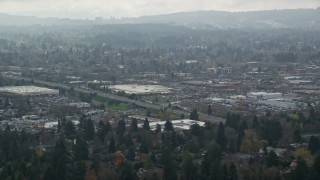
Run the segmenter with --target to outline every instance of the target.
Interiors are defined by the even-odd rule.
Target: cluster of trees
[[[265,160],[261,161],[261,159],[251,159],[249,166],[241,169],[242,177],[246,179],[258,179],[262,177],[272,179],[279,179],[283,178],[283,174],[281,175],[280,171],[288,167],[294,157],[298,165],[289,174],[285,174],[286,178],[293,179],[317,179],[318,170],[315,167],[317,166],[320,147],[319,138],[311,136],[309,140],[302,137],[302,132],[309,133],[318,133],[320,129],[314,128],[319,125],[320,119],[319,112],[311,108],[307,118],[303,112],[294,112],[290,114],[284,113],[276,114],[272,115],[270,112],[266,112],[265,116],[258,117],[254,116],[251,120],[246,117],[242,117],[236,114],[228,114],[226,120],[226,142],[219,144],[227,144],[226,149],[228,151],[238,151],[251,154],[255,153],[268,146],[276,148],[283,148],[287,149],[291,143],[301,144],[306,142],[308,145],[307,149],[303,146],[297,148],[291,157],[286,159],[281,159],[272,151],[268,153]],[[306,165],[306,162],[315,164],[311,167]],[[230,133],[234,133],[234,137],[230,139]],[[270,172],[276,175],[274,176],[270,176]],[[305,172],[310,172],[307,176]],[[223,140],[225,138],[219,138]]]
[[[215,135],[211,133],[217,127],[213,126],[203,129],[197,125],[193,125],[191,132],[180,133],[175,131],[171,122],[167,120],[163,128],[158,126],[155,131],[150,130],[149,122],[147,118],[144,121],[143,126],[139,129],[137,120],[133,119],[128,127],[124,119],[120,119],[115,126],[111,126],[109,122],[100,121],[97,125],[90,118],[82,116],[78,125],[63,118],[58,121],[58,138],[55,145],[52,150],[45,152],[40,148],[35,150],[28,148],[32,145],[37,145],[39,137],[32,135],[26,135],[23,131],[19,133],[14,131],[7,130],[1,133],[1,151],[0,151],[2,171],[0,173],[1,179],[13,178],[42,179],[83,179],[89,177],[109,177],[112,179],[138,179],[137,169],[146,168],[149,171],[145,175],[147,179],[161,178],[166,179],[176,179],[181,176],[184,179],[209,179],[213,176],[210,173],[202,177],[203,173],[207,167],[200,167],[197,161],[202,159],[199,155],[203,152],[202,148],[214,149],[210,153],[206,155],[206,161],[210,162],[212,156],[219,156],[215,164],[208,163],[210,169],[214,169],[219,166],[221,170],[225,168],[221,162],[221,158],[222,154],[218,145],[207,146],[207,141]],[[226,165],[226,172],[221,177],[229,176],[229,171],[235,173],[235,166]],[[90,153],[89,148],[90,144],[95,146],[94,152]],[[144,157],[143,159],[137,159],[137,153]],[[50,138],[55,139],[54,135],[49,133],[45,136],[53,136]],[[206,133],[211,135],[207,138],[204,138]],[[195,173],[189,173],[193,169]],[[218,155],[214,153],[219,151]],[[106,157],[101,159],[102,155]]]
[[[319,176],[319,160],[320,140],[316,137],[312,136],[308,142],[308,149],[301,149],[294,154],[298,165],[288,174],[283,175],[279,172],[288,167],[293,159],[281,159],[272,151],[265,154],[263,161],[252,156],[248,166],[241,167],[225,159],[229,153],[242,152],[253,155],[267,146],[280,147],[285,133],[286,123],[294,127],[298,123],[308,124],[317,122],[319,113],[311,110],[308,117],[302,118],[302,114],[297,115],[301,117],[296,120],[295,115],[273,115],[269,113],[261,117],[254,116],[251,120],[236,114],[228,114],[225,125],[221,123],[217,125],[207,123],[204,128],[196,124],[192,125],[189,131],[176,131],[168,119],[162,128],[159,124],[155,130],[151,130],[148,118],[145,119],[142,126],[138,128],[138,119],[132,119],[128,126],[125,119],[119,119],[115,124],[111,124],[107,121],[100,121],[96,123],[86,116],[81,116],[77,126],[64,118],[59,119],[58,136],[47,134],[53,139],[57,137],[55,146],[48,152],[35,148],[41,135],[29,135],[23,131],[19,132],[7,130],[1,131],[0,142],[0,169],[0,179],[16,178],[41,179],[73,179],[96,178],[125,179],[137,179],[143,177],[147,179],[222,179],[234,180],[239,179],[258,179],[262,177],[269,179],[285,178],[292,179],[314,179]],[[313,166],[307,166],[308,157],[314,156]],[[290,136],[293,143],[295,134],[292,129]],[[142,174],[138,173],[140,168],[148,170]],[[194,110],[191,115],[194,117],[198,111]],[[309,172],[308,176],[301,172]],[[306,141],[302,139],[300,142]],[[311,155],[308,155],[309,150]]]
[[[0,175],[0,179],[21,179],[25,178],[30,179],[35,179],[37,175],[38,170],[42,168],[38,164],[41,160],[34,151],[29,148],[29,146],[35,144],[37,141],[37,137],[33,135],[28,134],[24,131],[19,132],[15,131],[11,131],[9,126],[4,130],[0,130],[0,170],[1,168]]]
[[[306,179],[307,180],[315,180],[319,179],[320,175],[320,154],[318,154],[315,159],[312,166],[308,166],[307,163],[303,158],[299,157],[298,158],[296,161],[297,165],[295,169],[292,172],[289,177],[294,180]]]

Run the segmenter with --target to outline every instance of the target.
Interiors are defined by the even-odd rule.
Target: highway
[[[97,93],[97,95],[108,99],[124,102],[132,104],[149,109],[159,110],[165,107],[163,107],[163,106],[145,102],[130,99],[126,97],[121,96],[109,93],[101,92],[75,87],[72,88],[77,92],[86,93],[90,94],[91,93]],[[41,80],[33,80],[34,83],[51,87],[58,88],[62,88],[68,90],[72,87],[65,84],[57,83],[50,82]],[[225,123],[225,119],[209,115],[205,115],[205,121],[212,123],[218,123],[220,122]],[[168,112],[180,115],[180,114],[184,114],[185,117],[189,117],[190,112],[186,112],[181,110],[175,110],[167,108]],[[28,81],[32,81],[32,79],[28,78],[19,78]]]

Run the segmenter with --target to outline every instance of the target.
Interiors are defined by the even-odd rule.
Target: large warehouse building
[[[282,98],[282,93],[275,93],[259,92],[251,92],[247,94],[247,97],[253,99],[277,99]]]
[[[171,122],[175,130],[190,130],[190,127],[195,124],[197,124],[202,127],[205,126],[205,122],[193,120],[187,119],[181,119],[179,120],[172,120]],[[158,123],[161,127],[163,131],[164,130],[166,121],[160,121],[156,122],[150,122],[149,125],[151,130],[156,130]],[[143,125],[142,123],[137,126],[142,127]]]
[[[0,87],[0,93],[7,94],[11,94],[23,96],[28,96],[45,95],[57,95],[59,94],[59,90],[46,88],[42,87],[32,86],[3,86],[5,87]]]
[[[140,94],[138,95],[147,94],[166,94],[170,93],[170,89],[166,87],[159,85],[144,85],[132,84],[129,84],[125,85],[117,85],[109,86],[108,88],[113,91],[116,92],[123,91],[128,94]]]

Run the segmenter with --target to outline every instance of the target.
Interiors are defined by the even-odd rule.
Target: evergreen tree
[[[308,148],[312,154],[314,154],[318,152],[320,148],[320,144],[319,139],[313,136],[311,136],[309,141]]]
[[[108,120],[105,126],[105,127],[108,132],[113,130],[112,129],[112,128],[109,121]]]
[[[123,162],[118,168],[117,170],[119,177],[117,177],[117,179],[124,180],[137,180],[138,178],[136,173],[130,164],[127,163],[129,162]]]
[[[143,129],[147,130],[151,130],[150,129],[148,118],[145,118],[143,126]]]
[[[315,121],[316,117],[316,114],[314,108],[312,108],[314,107],[310,108],[309,113],[309,121],[311,122]]]
[[[92,120],[91,119],[87,119],[85,122],[85,125],[84,130],[85,136],[87,140],[93,140],[95,136],[95,128]]]
[[[85,160],[89,159],[88,158],[88,146],[86,142],[79,137],[77,137],[76,142],[76,144],[74,146],[74,156],[76,161]]]
[[[171,122],[172,121],[167,120],[164,126],[165,126],[164,130],[169,131],[173,131],[173,126]]]
[[[248,130],[248,125],[246,120],[243,120],[240,125],[239,128],[239,133],[240,133],[244,135],[244,132],[247,128]]]
[[[135,151],[133,147],[131,146],[130,146],[127,151],[126,156],[126,158],[130,161],[134,161],[135,159]]]
[[[80,117],[79,121],[79,125],[77,126],[81,129],[84,129],[86,125],[86,121],[87,119],[85,115],[84,114]]]
[[[114,153],[116,151],[115,142],[113,137],[111,137],[109,143],[109,151],[110,153]]]
[[[190,127],[190,134],[192,135],[200,138],[201,137],[203,133],[202,128],[198,125],[200,124],[192,124]]]
[[[245,120],[243,120],[240,125],[238,131],[238,135],[236,145],[237,145],[237,149],[239,150],[243,139],[245,135],[245,130],[248,128],[247,123]]]
[[[226,122],[226,126],[232,128],[236,130],[238,130],[239,127],[238,127],[240,120],[240,115],[232,114],[228,113],[227,115]]]
[[[212,108],[210,104],[208,106],[208,110],[207,113],[208,111],[208,115],[212,115]]]
[[[298,114],[298,121],[301,122],[305,122],[306,119],[303,112],[299,111]]]
[[[313,170],[312,174],[312,178],[310,179],[315,180],[317,180],[320,176],[320,153],[318,153],[314,161],[314,163],[312,167],[312,172]]]
[[[60,132],[61,128],[61,122],[59,118],[58,120],[58,132]]]
[[[43,179],[50,180],[55,180],[56,178],[55,170],[53,169],[52,165],[49,165],[47,168],[45,173]],[[5,177],[0,178],[3,179],[5,179]]]
[[[258,119],[256,115],[254,115],[252,126],[252,129],[258,129],[259,128],[259,124]]]
[[[143,153],[149,153],[149,146],[146,139],[144,139],[146,138],[142,139],[140,146],[140,152]]]
[[[9,107],[10,106],[10,102],[8,97],[7,96],[4,103],[4,107]]]
[[[231,118],[231,113],[229,112],[227,113],[226,122],[226,126],[229,126],[230,128],[230,123],[232,116]]]
[[[31,104],[29,95],[26,100],[26,103],[29,107]]]
[[[297,165],[296,169],[293,170],[291,174],[291,179],[294,180],[308,180],[309,178],[309,169],[305,160],[303,160],[300,156],[297,161]]]
[[[65,125],[65,129],[64,127],[65,131],[65,135],[68,137],[71,137],[75,135],[75,127],[72,121],[67,121]]]
[[[125,120],[123,119],[118,122],[117,133],[119,136],[123,136],[126,130],[126,127]]]
[[[209,179],[213,179],[222,180],[223,178],[223,172],[220,161],[218,160],[214,160],[216,161],[213,161],[210,167],[210,174]]]
[[[129,133],[125,135],[123,139],[126,146],[128,147],[133,145],[133,143],[131,133]]]
[[[66,123],[67,125],[67,121],[65,117],[60,117],[62,118],[58,118],[60,119],[61,127],[64,127],[65,128]]]
[[[193,110],[190,114],[190,119],[193,120],[199,120],[199,116],[197,110],[198,109],[193,109]]]
[[[269,118],[270,116],[271,118],[271,112],[268,110],[267,109],[265,116]]]
[[[85,180],[86,170],[86,164],[85,166],[84,162],[78,161],[76,162],[75,162],[71,173],[72,173],[70,178],[69,179],[71,178],[75,180]]]
[[[161,132],[162,129],[160,124],[158,124],[157,123],[155,132],[157,133]]]
[[[301,132],[300,134],[300,130],[301,129],[297,128],[294,130],[293,137],[294,142],[299,143],[302,141]]]
[[[274,151],[270,151],[266,159],[266,165],[269,167],[273,166],[277,166],[279,163],[279,161],[278,157]]]
[[[235,167],[234,163],[230,163],[232,164],[229,166],[229,174],[230,180],[237,180],[238,178],[236,166]]]
[[[225,131],[224,126],[222,123],[223,122],[220,122],[218,128],[216,140],[217,144],[219,145],[221,149],[225,149],[226,143]]]
[[[197,172],[196,174],[197,168],[193,161],[191,154],[185,154],[184,159],[182,165],[182,169],[183,175],[184,175],[186,180],[196,180],[197,178]]]
[[[227,180],[229,175],[228,168],[226,164],[225,163],[222,167],[222,175],[221,180]]]
[[[146,115],[148,117],[152,116],[151,115],[151,111],[148,109],[147,108]]]
[[[104,142],[105,137],[108,132],[107,126],[101,121],[99,121],[97,131],[97,135],[101,142]]]
[[[213,164],[214,162],[216,166],[218,162],[219,164],[222,157],[222,155],[219,146],[215,144],[213,144],[209,149],[207,153],[204,155],[204,159],[201,165],[201,171],[202,179],[206,179],[210,178],[211,175],[211,178],[214,172],[211,173],[212,170],[218,167],[212,167],[214,166]],[[219,165],[218,169],[220,167]]]
[[[52,166],[55,172],[55,178],[53,179],[63,179],[61,180],[67,179],[66,175],[67,171],[67,165],[66,167],[67,161],[67,153],[64,141],[62,138],[58,140],[52,153]]]
[[[279,121],[277,120],[268,120],[263,123],[264,124],[260,127],[259,131],[262,138],[268,141],[269,145],[274,146],[275,146],[277,142],[282,136],[282,127]]]
[[[172,155],[169,149],[165,148],[162,152],[161,157],[161,162],[164,167],[163,170],[163,180],[175,180],[177,179],[177,175],[175,169],[172,159]]]
[[[138,131],[138,126],[137,119],[134,118],[131,122],[131,131],[136,132]]]
[[[198,141],[194,140],[190,140],[190,142],[189,140],[185,146],[188,151],[192,153],[199,153],[200,149],[200,145],[199,145]]]

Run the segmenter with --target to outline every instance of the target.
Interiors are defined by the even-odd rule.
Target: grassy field
[[[128,110],[133,108],[131,104],[120,102],[122,103],[114,103],[110,104],[108,101],[106,104],[105,102],[105,107],[109,109],[116,110],[125,111],[123,110]]]
[[[97,96],[93,98],[96,100],[99,101],[109,101],[109,99],[99,96]]]
[[[131,104],[123,102],[113,101],[115,100],[110,100],[106,98],[98,96],[94,98],[96,99],[94,100],[101,102],[99,103],[104,104],[107,109],[116,110],[122,111],[131,109],[134,107]]]
[[[147,109],[141,109],[136,112],[137,115],[146,116],[147,112]]]

